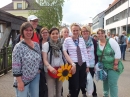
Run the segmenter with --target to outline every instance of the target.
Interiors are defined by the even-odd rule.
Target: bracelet
[[[76,64],[74,63],[72,63],[72,66],[76,66]]]

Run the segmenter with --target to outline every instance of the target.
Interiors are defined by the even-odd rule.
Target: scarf
[[[85,42],[86,48],[90,48],[88,47],[92,46],[92,38],[90,37],[89,36],[88,40],[84,40]]]
[[[62,46],[62,44],[59,38],[58,41],[56,43],[50,39],[50,45],[52,48],[52,55],[53,53],[55,57],[59,57],[60,52],[59,52]]]

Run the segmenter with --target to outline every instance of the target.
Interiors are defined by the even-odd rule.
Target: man
[[[38,43],[39,43],[40,37],[40,35],[36,30],[38,23],[38,17],[34,15],[29,15],[31,16],[28,16],[27,20],[31,23],[34,29],[34,34],[32,40]]]

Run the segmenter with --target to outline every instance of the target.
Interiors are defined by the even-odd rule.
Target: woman
[[[88,56],[90,67],[89,65],[89,70],[93,78],[94,76],[95,70],[94,69],[95,65],[98,61],[98,58],[96,53],[97,49],[97,41],[91,38],[93,37],[89,36],[91,35],[91,30],[89,26],[83,26],[81,29],[81,33],[83,38],[85,42],[86,47]],[[94,84],[94,89],[93,94],[92,92],[93,97],[97,97],[96,89],[95,82]],[[85,88],[81,88],[82,92],[84,96],[85,97],[86,93]]]
[[[73,74],[71,78],[69,78],[69,89],[71,97],[78,97],[79,91],[81,87],[85,87],[83,88],[87,87],[85,86],[86,80],[86,71],[90,71],[89,70],[88,66],[89,67],[88,55],[87,55],[85,43],[82,37],[80,37],[80,26],[78,24],[74,23],[73,23],[70,28],[73,35],[71,36],[73,37],[70,37],[66,38],[63,44],[63,50],[65,57],[67,60],[72,66],[72,74]],[[67,52],[68,50],[68,54]]]
[[[65,27],[61,29],[61,42],[63,43],[65,39],[65,38],[69,37],[69,29],[66,27]]]
[[[107,73],[107,79],[103,81],[103,87],[104,97],[108,97],[109,95],[109,89],[110,91],[110,97],[118,97],[118,88],[117,84],[120,73],[116,70],[118,70],[118,62],[121,57],[121,53],[120,48],[118,44],[113,38],[107,39],[105,37],[105,31],[103,29],[99,29],[97,32],[98,38],[99,38],[99,42],[97,50],[98,59],[99,61],[102,55],[103,49],[104,49],[103,58],[102,56],[102,61],[104,69]],[[105,47],[105,49],[103,48]]]
[[[62,48],[62,44],[60,40],[59,39],[59,29],[55,28],[53,28],[49,31],[50,37],[50,38],[49,42],[44,43],[42,47],[44,48],[42,50],[43,54],[43,58],[45,67],[46,77],[48,89],[48,97],[54,97],[54,96],[56,93],[56,97],[61,97],[61,93],[62,87],[63,82],[62,81],[58,81],[60,80],[56,77],[57,73],[57,69],[55,68],[59,68],[61,65],[65,64],[64,63],[63,57],[61,49]],[[56,90],[56,92],[55,94],[54,91]],[[56,87],[56,89],[54,88]],[[51,76],[52,75],[54,76]]]
[[[22,37],[24,40],[16,44],[13,50],[12,55],[12,66],[13,76],[15,77],[14,82],[14,86],[16,89],[16,97],[27,97],[29,90],[30,96],[31,97],[39,97],[39,77],[40,79],[39,69],[43,68],[42,67],[42,61],[40,48],[38,43],[32,41],[31,39],[33,36],[33,28],[31,24],[27,22],[26,22],[22,24],[20,28],[20,33]]]
[[[48,91],[46,81],[44,68],[43,68],[40,73],[40,77],[39,90],[39,97],[48,97]],[[42,50],[42,44],[43,44],[48,41],[49,35],[49,30],[45,27],[43,27],[40,32],[40,33],[42,37],[39,42],[41,50]]]

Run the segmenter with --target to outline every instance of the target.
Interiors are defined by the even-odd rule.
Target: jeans
[[[40,74],[37,74],[35,78],[34,77],[33,81],[31,81],[28,85],[24,86],[24,90],[23,91],[19,91],[17,87],[16,90],[16,97],[29,97],[27,96],[32,97],[39,97],[39,84]]]
[[[108,76],[107,75],[108,78],[104,81],[103,82],[103,87],[104,97],[108,97],[109,93],[110,90],[110,97],[118,97],[118,89],[117,82],[118,84],[119,73],[117,71],[111,70],[104,70],[107,72]]]
[[[127,45],[120,45],[121,55],[121,57],[124,61],[125,59],[125,53]]]

